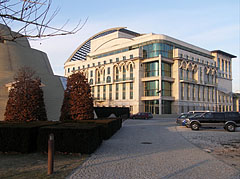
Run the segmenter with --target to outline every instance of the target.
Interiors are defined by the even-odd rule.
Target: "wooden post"
[[[54,167],[54,135],[52,134],[49,135],[48,146],[48,175],[51,175],[53,173]]]

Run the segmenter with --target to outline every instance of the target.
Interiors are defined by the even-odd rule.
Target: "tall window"
[[[189,70],[187,68],[186,73],[186,78],[188,81],[189,77]]]
[[[163,62],[161,64],[161,70],[162,74],[161,72],[162,76],[172,77],[171,76],[171,64],[170,64]]]
[[[93,79],[90,79],[89,84],[92,85],[93,83]]]
[[[125,100],[126,98],[126,83],[123,83],[122,86],[122,99]]]
[[[224,60],[222,58],[222,71],[224,71]]]
[[[181,80],[182,78],[183,80],[183,69],[180,68],[179,70],[180,76],[179,74]]]
[[[191,99],[190,98],[190,84],[188,84],[187,87],[187,100]]]
[[[125,82],[126,78],[126,69],[124,65],[123,67],[123,79]]]
[[[154,62],[146,63],[144,66],[144,76],[147,77],[155,76],[159,76],[159,64],[157,60],[156,62]]]
[[[171,96],[171,90],[172,92],[171,87],[171,83],[166,81],[162,81],[162,91],[161,92],[162,96]]]
[[[207,91],[207,99],[209,102],[210,98],[210,94],[209,87],[206,87]]]
[[[100,99],[100,86],[97,86],[97,98]]]
[[[100,72],[98,70],[97,75],[97,83],[100,83]]]
[[[108,67],[107,70],[107,74],[110,74],[110,67]]]
[[[119,62],[119,58],[116,58],[116,62]]]
[[[116,100],[120,99],[119,98],[119,84],[116,84]]]
[[[105,81],[105,69],[103,72],[103,81]]]
[[[93,71],[91,69],[90,73],[90,77],[93,77]]]
[[[192,80],[195,80],[195,72],[196,71],[192,70]]]
[[[107,80],[106,81],[107,83],[111,83],[111,77],[109,76],[107,76]]]
[[[204,87],[202,87],[203,93],[202,92],[203,96],[203,101],[205,101],[205,91]]]
[[[220,59],[219,57],[217,62],[219,62],[217,64],[219,69],[220,67]]]
[[[159,94],[158,95],[159,89],[159,81],[157,80],[155,81],[151,81],[143,83],[145,84],[145,88],[143,89],[145,89],[144,94],[145,92],[145,96],[158,96]]]
[[[94,86],[92,86],[91,88],[91,92],[93,99],[94,97]]]
[[[212,102],[214,102],[214,88],[212,88]]]
[[[202,73],[203,75],[202,71],[202,67],[201,66],[199,72],[200,70],[200,82],[202,83],[203,76]]]
[[[115,78],[117,82],[119,79],[119,71],[117,67],[115,68],[116,70],[115,69],[116,73],[116,75]]]
[[[130,83],[130,99],[133,99],[133,83]]]
[[[109,100],[112,100],[112,85],[109,85]]]
[[[104,84],[103,89],[103,100],[106,100],[106,86]]]
[[[194,86],[193,84],[192,89],[193,100],[195,100],[195,84]]]
[[[200,86],[197,87],[198,91],[198,101],[200,101]]]
[[[227,72],[228,66],[228,62],[226,60],[225,62],[225,72]]]
[[[181,83],[181,100],[184,100],[184,85],[185,84]]]
[[[130,78],[132,81],[133,77],[133,68],[131,64],[130,66]]]

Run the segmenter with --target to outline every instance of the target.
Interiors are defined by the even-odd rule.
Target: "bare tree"
[[[7,36],[1,35],[0,39],[7,40],[14,40],[18,38],[24,37],[33,38],[41,38],[55,36],[63,35],[74,34],[80,30],[81,30],[85,23],[86,23],[87,19],[83,23],[79,22],[73,29],[69,30],[64,30],[69,20],[68,20],[60,27],[55,27],[50,25],[50,24],[54,18],[58,13],[60,9],[58,8],[54,10],[50,15],[52,0],[0,0],[0,23],[4,24],[11,28],[12,27],[18,27],[17,33],[12,33]]]

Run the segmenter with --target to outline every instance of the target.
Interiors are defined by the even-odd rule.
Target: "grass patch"
[[[10,153],[6,154],[4,153],[0,153],[0,178],[3,179],[17,179],[34,178],[43,179],[48,178],[55,179],[64,178],[68,176],[72,171],[81,165],[88,156],[89,155],[73,154],[63,154],[59,153],[55,154],[54,165],[54,172],[51,176],[47,175],[47,154],[39,153],[24,154],[14,153]]]

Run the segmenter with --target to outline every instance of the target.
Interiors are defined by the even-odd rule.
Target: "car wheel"
[[[191,129],[194,130],[199,130],[200,125],[196,122],[193,122],[191,125]]]
[[[235,130],[235,125],[232,123],[230,123],[226,125],[225,128],[226,130],[230,132],[234,132]]]
[[[134,116],[133,119],[136,119]]]

